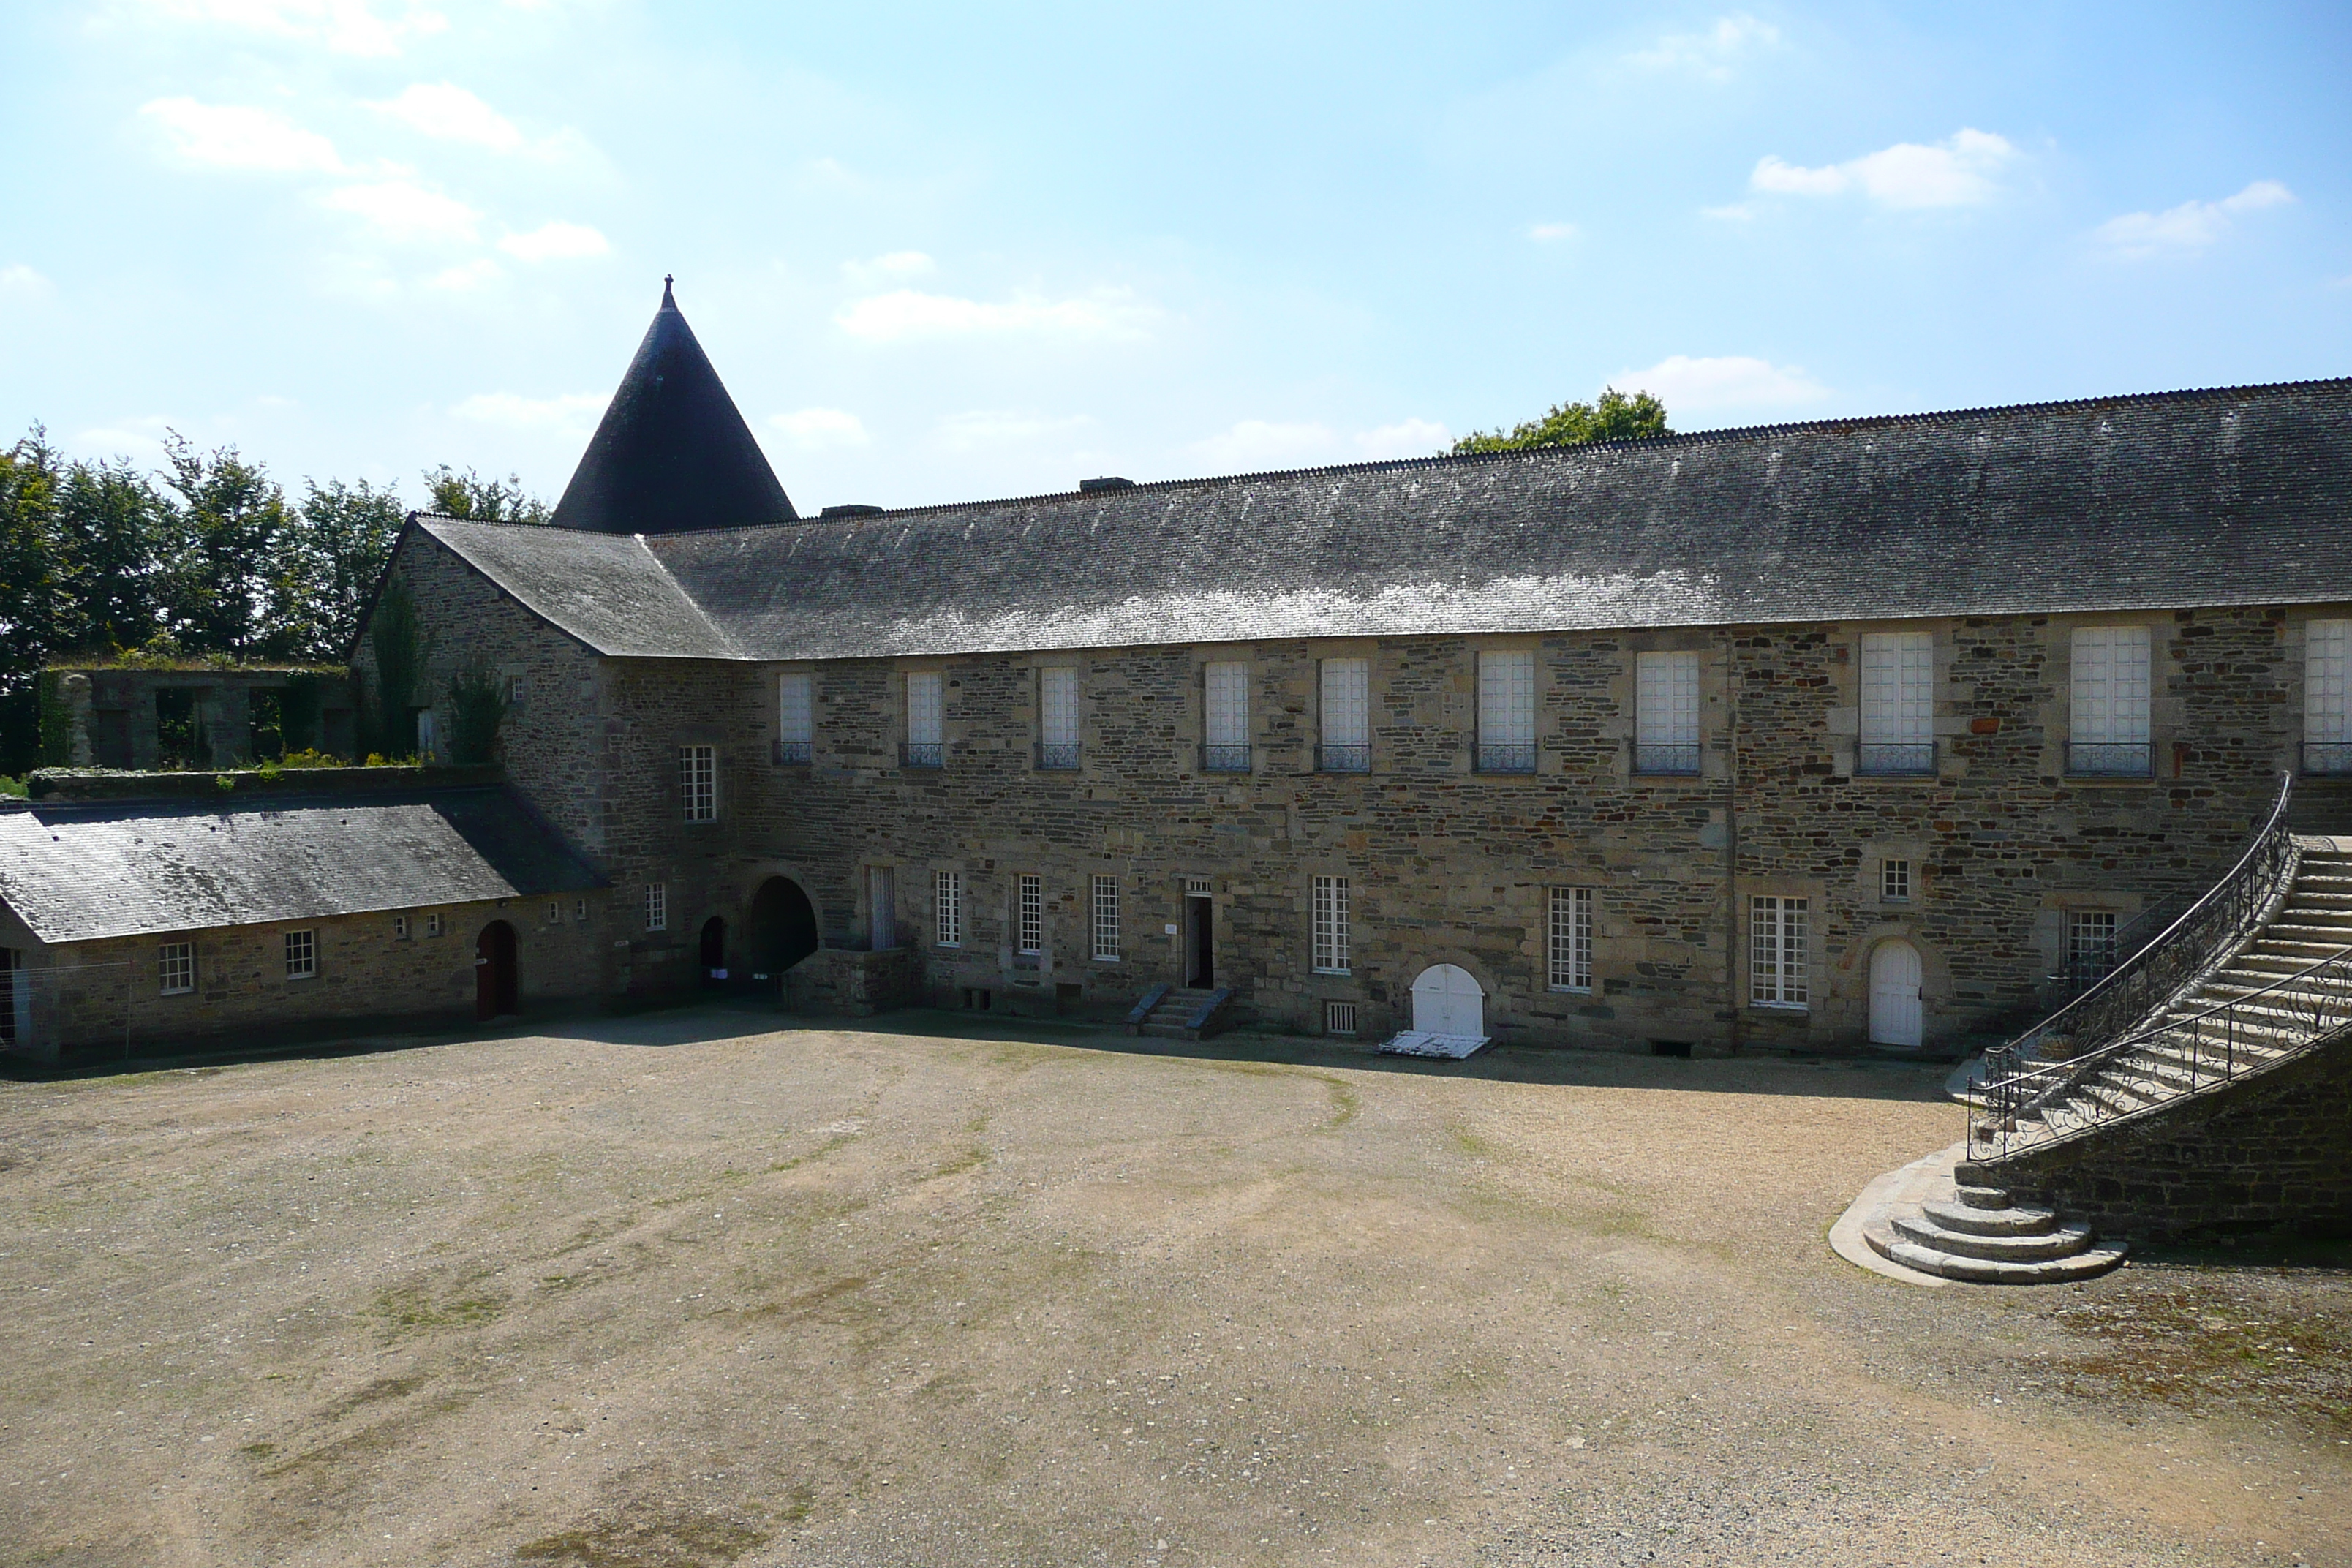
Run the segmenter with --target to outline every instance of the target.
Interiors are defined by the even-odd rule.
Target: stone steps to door
[[[2061,1221],[2050,1209],[2012,1205],[2006,1190],[1949,1186],[1912,1209],[1895,1206],[1863,1226],[1864,1239],[1881,1258],[1919,1272],[1972,1283],[2004,1284],[2055,1283],[2096,1277],[2122,1264],[2128,1249],[2122,1244],[2101,1245],[2089,1225]]]

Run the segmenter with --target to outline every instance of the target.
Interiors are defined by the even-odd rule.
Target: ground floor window
[[[316,933],[310,930],[286,931],[284,938],[286,974],[289,980],[313,978],[317,973],[317,954]]]
[[[963,939],[962,891],[961,871],[938,870],[935,877],[935,942],[941,947],[960,947]]]
[[[653,882],[644,885],[644,909],[645,929],[649,931],[662,931],[667,930],[667,883]]]
[[[1556,888],[1549,889],[1548,929],[1548,988],[1559,991],[1589,992],[1592,985],[1592,943],[1593,889],[1588,888]]]
[[[1338,1037],[1354,1037],[1358,1031],[1358,1006],[1356,1003],[1346,1001],[1328,1001],[1325,1006],[1325,1033]]]
[[[1319,973],[1348,973],[1350,966],[1349,881],[1345,877],[1315,877],[1312,888],[1312,968]]]
[[[1017,948],[1020,954],[1027,956],[1041,955],[1043,947],[1043,905],[1042,877],[1034,874],[1021,874],[1017,885]]]
[[[2067,967],[2070,977],[2081,984],[2104,978],[2115,967],[2118,918],[2113,911],[2096,910],[2070,910],[2068,925]]]
[[[1751,900],[1751,1004],[1761,1006],[1802,1008],[1809,1005],[1806,979],[1808,900],[1759,895]]]
[[[1092,918],[1093,958],[1098,962],[1118,962],[1121,956],[1119,921],[1119,888],[1116,877],[1096,876],[1092,881]]]
[[[161,944],[159,951],[159,978],[161,994],[186,994],[194,989],[194,943],[184,942]]]

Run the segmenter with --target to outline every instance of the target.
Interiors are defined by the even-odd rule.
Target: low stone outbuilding
[[[265,794],[228,791],[219,798],[39,799],[0,809],[0,1045],[47,1062],[139,1055],[185,1043],[253,1042],[371,1026],[485,1018],[596,994],[604,919],[604,880],[516,795],[497,784],[434,787],[404,769],[383,781],[290,779]]]

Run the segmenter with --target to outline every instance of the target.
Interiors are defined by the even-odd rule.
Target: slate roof
[[[581,891],[604,885],[599,876],[510,792],[494,787],[412,791],[353,797],[290,796],[227,805],[150,800],[31,805],[0,812],[0,900],[45,942],[66,942]]]
[[[553,513],[553,524],[570,530],[631,534],[771,523],[797,516],[768,462],[676,303],[667,278],[660,306]]]
[[[1427,459],[1185,481],[648,538],[636,553],[559,531],[421,518],[417,525],[588,647],[615,655],[777,659],[1045,649],[1310,637],[1516,632],[2352,601],[2352,379],[1717,431],[1570,449]]]

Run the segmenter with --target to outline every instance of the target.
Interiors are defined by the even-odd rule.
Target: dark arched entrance
[[[820,944],[816,915],[807,895],[790,879],[776,876],[766,880],[755,892],[742,945],[742,959],[754,983],[772,987],[780,984],[782,973],[817,950]]]
[[[702,984],[708,986],[726,984],[729,973],[726,956],[726,924],[722,917],[711,916],[701,927],[698,942],[698,963]]]
[[[485,1020],[519,1011],[519,984],[515,928],[504,921],[495,921],[483,929],[477,940],[477,1019]]]

